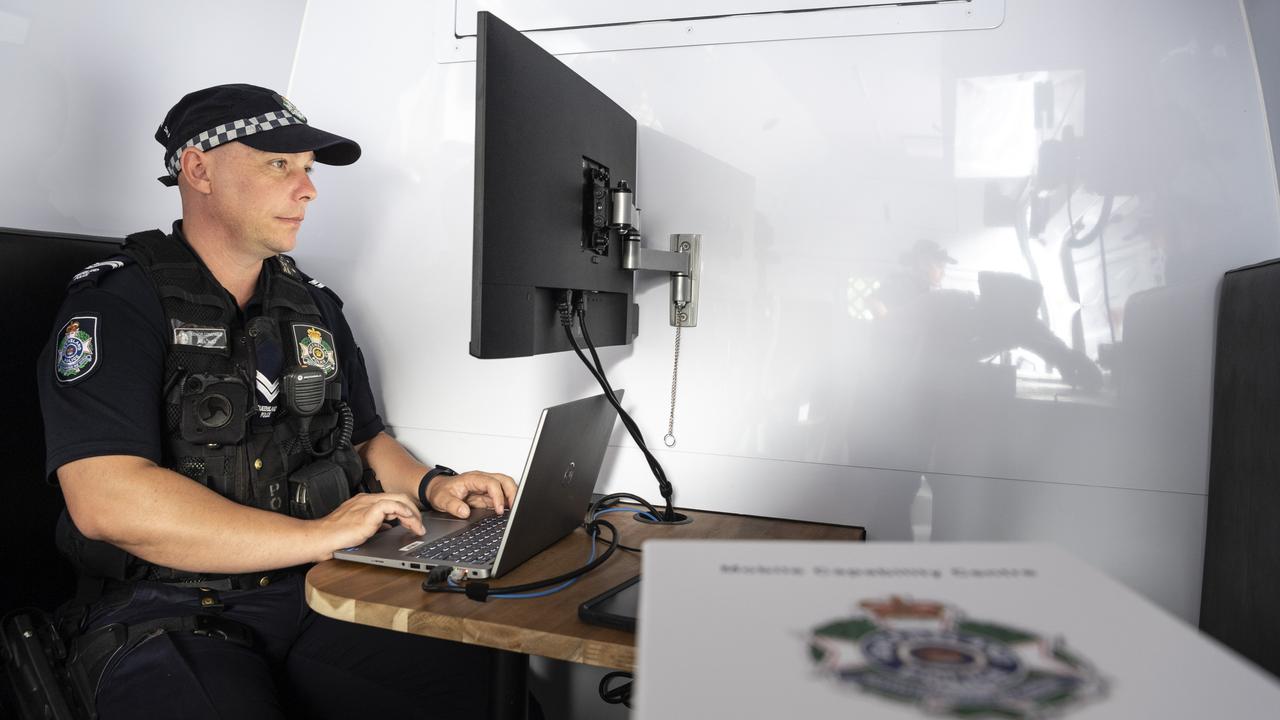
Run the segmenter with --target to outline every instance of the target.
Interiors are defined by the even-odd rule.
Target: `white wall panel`
[[[0,226],[115,236],[156,227],[166,228],[180,213],[177,191],[155,181],[164,172],[163,149],[152,137],[170,107],[188,92],[220,83],[247,82],[287,92],[306,0],[266,3],[232,0],[213,7],[207,2],[146,0],[104,3],[70,1],[0,0],[0,188]]]
[[[1223,270],[1278,254],[1280,234],[1262,102],[1238,3],[1018,1],[996,29],[590,53],[561,58],[637,117],[641,125],[638,196],[650,245],[664,245],[669,232],[703,232],[704,278],[699,326],[684,333],[675,449],[660,451],[683,503],[738,511],[861,522],[880,538],[911,537],[908,505],[923,473],[934,479],[934,539],[1046,539],[1062,542],[1187,619],[1195,616],[1208,459],[1214,296]],[[316,0],[309,5],[293,91],[316,123],[361,140],[367,154],[354,167],[320,169],[320,190],[298,252],[306,267],[345,295],[382,398],[385,417],[411,446],[434,461],[517,471],[539,408],[593,392],[592,382],[573,355],[482,362],[468,356],[474,64],[437,64],[431,36],[434,8],[407,2],[361,7]],[[602,352],[611,376],[654,446],[666,429],[672,333],[665,320],[666,281],[640,278],[641,334],[635,345]],[[875,318],[861,288],[898,281],[904,256],[921,237],[937,241],[953,258],[940,287]],[[604,484],[657,496],[632,443],[616,431]],[[1019,304],[1016,291],[978,284],[984,271],[1037,278],[1044,303]],[[1100,389],[1072,388],[1058,366],[1102,367]],[[1065,263],[1063,245],[1096,227],[1110,198],[1102,241],[1082,242]],[[1055,363],[1023,348],[1038,337],[1064,353]],[[1080,536],[1073,520],[1091,518]]]

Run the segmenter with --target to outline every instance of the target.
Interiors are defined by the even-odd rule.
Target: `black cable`
[[[595,346],[591,339],[586,322],[585,309],[580,299],[574,310],[579,320],[579,328],[586,346],[591,356],[596,371],[607,393],[616,401],[617,397],[612,385],[608,380]],[[642,446],[648,448],[641,436],[637,441]],[[626,419],[632,421],[631,425],[637,427],[636,434],[639,434],[638,428],[628,414]]]
[[[309,456],[314,457],[318,455],[311,441],[309,433],[311,418],[310,416],[301,416],[299,419],[300,428],[297,436],[298,440],[305,453]]]
[[[472,599],[484,602],[489,595],[509,594],[530,592],[575,579],[598,567],[609,558],[618,547],[620,535],[612,524],[603,520],[594,520],[586,525],[591,533],[601,526],[609,529],[612,535],[609,547],[597,558],[589,563],[574,570],[552,578],[516,585],[496,588],[490,587],[487,582],[473,581],[461,586],[433,583],[431,574],[422,584],[422,589],[427,592],[440,592],[458,594],[463,594]]]
[[[612,385],[608,381],[603,368],[603,364],[599,357],[595,346],[590,336],[586,321],[585,305],[582,301],[581,295],[580,295],[574,309],[579,322],[579,329],[583,337],[586,346],[590,354],[595,367],[600,376],[605,379],[605,384],[608,392],[616,397]]]
[[[354,422],[353,413],[347,403],[341,401],[336,405],[339,412],[339,423],[335,429],[338,433],[338,437],[331,445],[327,451],[319,451],[312,442],[309,434],[311,420],[311,416],[303,416],[299,418],[300,428],[298,439],[304,450],[308,455],[318,458],[328,458],[339,448],[345,446],[350,447],[354,429]]]
[[[621,704],[630,709],[631,692],[634,679],[632,673],[621,671],[612,671],[603,676],[598,688],[600,699],[609,704]],[[629,681],[614,688],[609,688],[609,683],[616,678],[625,678]]]
[[[578,317],[580,331],[594,361],[594,365],[588,361],[572,334],[571,323],[566,324],[563,307],[561,311],[561,319],[568,339],[575,352],[605,391],[605,395],[618,413],[621,420],[642,452],[659,486],[660,493],[665,500],[665,512],[661,518],[668,522],[674,520],[673,489],[660,463],[648,448],[638,426],[628,413],[623,409],[612,387],[607,378],[586,324],[585,310],[580,303],[572,312]],[[572,298],[572,290],[568,296]]]
[[[660,517],[660,513],[646,499],[630,493],[620,492],[602,496],[594,501],[589,507],[587,516],[594,518],[600,512],[620,505],[620,500],[627,499],[632,500],[646,508],[650,516],[656,520]],[[642,549],[620,544],[617,548],[634,553],[641,553]],[[642,511],[636,510],[637,515]],[[597,541],[602,540],[597,537]]]
[[[613,406],[645,457],[659,485],[659,490],[666,503],[666,511],[662,519],[669,521],[674,518],[671,486],[661,466],[649,450],[644,442],[641,434],[633,419],[624,410],[609,386],[607,380],[593,367],[579,347],[570,330],[566,327],[565,332],[574,350],[605,391],[605,396]]]
[[[588,516],[593,517],[600,510],[620,504],[617,500],[626,499],[634,500],[637,503],[644,506],[653,517],[657,518],[659,514],[652,504],[643,498],[630,493],[620,492],[622,493],[614,493],[600,497],[589,507]]]
[[[346,402],[338,402],[338,408],[340,413],[341,421],[339,439],[334,449],[344,446],[351,447],[351,441],[354,430],[354,418],[353,413],[349,406]]]

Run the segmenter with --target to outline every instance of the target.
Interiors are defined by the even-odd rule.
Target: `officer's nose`
[[[305,202],[309,202],[315,199],[318,192],[316,187],[308,174],[303,173],[302,178],[302,184],[299,191],[299,199]]]

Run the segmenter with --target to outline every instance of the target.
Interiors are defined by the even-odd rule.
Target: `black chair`
[[[118,252],[119,239],[18,230],[0,228],[0,340],[5,348],[0,354],[0,378],[6,385],[4,408],[6,414],[0,434],[0,466],[4,474],[4,501],[0,503],[0,528],[6,549],[0,583],[0,617],[8,618],[23,607],[49,612],[75,595],[75,572],[54,546],[54,529],[64,502],[58,489],[48,483],[44,470],[45,445],[36,385],[38,355],[55,330],[56,314],[68,283],[78,270]],[[11,697],[0,700],[0,715],[7,716],[31,710]],[[42,708],[38,717],[61,717],[61,713]]]
[[[1200,624],[1202,630],[1270,672],[1280,677],[1280,620],[1276,611],[1280,601],[1280,449],[1275,441],[1280,435],[1280,288],[1280,260],[1274,260],[1228,272],[1224,277],[1219,298],[1213,405],[1213,419]]]

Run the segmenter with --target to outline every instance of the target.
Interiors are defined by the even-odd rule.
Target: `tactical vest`
[[[263,262],[259,315],[245,319],[233,299],[183,241],[155,230],[126,237],[122,252],[134,259],[152,280],[164,310],[168,345],[163,380],[164,443],[162,465],[236,502],[264,510],[306,518],[322,517],[348,497],[361,480],[362,464],[351,445],[353,416],[341,398],[341,372],[334,340],[308,290],[307,283],[290,258],[280,254]],[[104,563],[104,544],[85,540],[71,545],[82,570],[119,580],[142,578],[170,582],[195,579],[195,574],[112,556]],[[289,410],[285,377],[291,370],[309,373],[301,404],[308,409],[319,407],[310,418]],[[259,372],[261,359],[279,357],[276,377]]]

